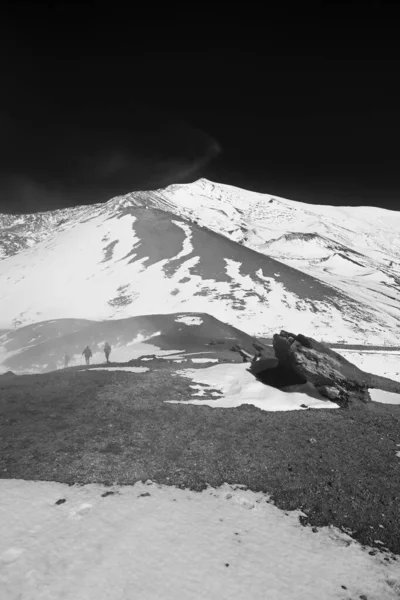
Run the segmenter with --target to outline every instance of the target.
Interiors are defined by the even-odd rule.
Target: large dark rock
[[[371,400],[368,391],[369,379],[367,374],[338,354],[323,344],[303,335],[296,335],[282,330],[279,334],[274,334],[273,345],[276,357],[279,362],[280,370],[285,369],[292,379],[296,376],[314,385],[320,394],[342,407],[347,407],[351,404],[368,402]],[[288,377],[287,386],[293,385]]]
[[[316,395],[323,396],[342,407],[367,403],[371,401],[369,393],[369,388],[377,388],[389,392],[400,393],[400,382],[363,371],[324,344],[301,334],[297,335],[283,330],[279,334],[275,334],[273,338],[273,347],[267,346],[258,340],[252,344],[256,352],[254,356],[237,344],[232,350],[237,351],[250,363],[249,371],[259,380],[268,385],[282,390],[295,391],[296,386],[300,386],[314,397]]]

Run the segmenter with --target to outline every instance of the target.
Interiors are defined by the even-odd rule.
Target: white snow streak
[[[104,366],[106,367],[94,367],[89,370],[92,371],[97,370],[110,371],[122,371],[136,373],[141,373],[149,371],[149,368],[145,367],[108,367]]]
[[[184,240],[182,249],[180,253],[176,255],[175,260],[181,258],[190,254],[193,250],[193,246],[191,242],[192,234],[192,230],[190,226],[186,223],[182,222],[183,221],[172,220],[172,223],[181,228],[185,232],[186,236]]]

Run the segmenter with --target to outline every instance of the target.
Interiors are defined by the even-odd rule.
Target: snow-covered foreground
[[[133,598],[144,600],[192,599],[223,600],[266,600],[331,600],[366,597],[370,600],[393,600],[400,595],[399,563],[394,560],[384,561],[384,553],[372,556],[349,536],[331,527],[314,531],[299,524],[300,511],[285,513],[273,505],[265,495],[226,485],[199,493],[149,483],[112,489],[116,493],[105,497],[106,489],[99,485],[72,487],[59,483],[1,480],[0,486],[0,583],[2,600],[125,600]]]
[[[203,369],[187,369],[176,372],[177,374],[191,378],[194,382],[208,385],[219,390],[223,393],[223,398],[214,399],[197,399],[185,401],[167,401],[171,403],[206,405],[216,408],[231,408],[240,406],[244,404],[250,404],[267,411],[300,410],[308,408],[338,408],[337,404],[331,402],[318,393],[310,384],[296,386],[296,390],[289,392],[285,392],[261,383],[249,372],[247,363],[231,364],[226,363]]]

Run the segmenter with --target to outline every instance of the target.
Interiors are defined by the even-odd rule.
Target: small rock
[[[225,563],[225,566],[228,567],[229,567],[229,563]]]
[[[66,502],[66,499],[60,499],[55,502],[56,505],[60,505]]]
[[[148,492],[146,492],[141,494],[137,497],[148,497],[152,495]]]
[[[318,441],[314,438],[309,438],[309,443],[314,444]]]
[[[100,496],[104,497],[108,497],[107,496],[115,494],[116,493],[112,491],[108,491],[104,493]]]

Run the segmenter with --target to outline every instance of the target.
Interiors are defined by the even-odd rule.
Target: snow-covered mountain
[[[107,203],[28,215],[0,215],[0,240],[3,256],[0,266],[0,328],[11,328],[46,320],[66,318],[95,320],[124,318],[139,315],[185,311],[207,313],[252,335],[268,336],[280,329],[301,330],[321,340],[398,344],[400,328],[400,213],[374,208],[343,208],[308,205],[200,180],[193,184],[171,186],[163,190],[140,192],[114,198]]]

